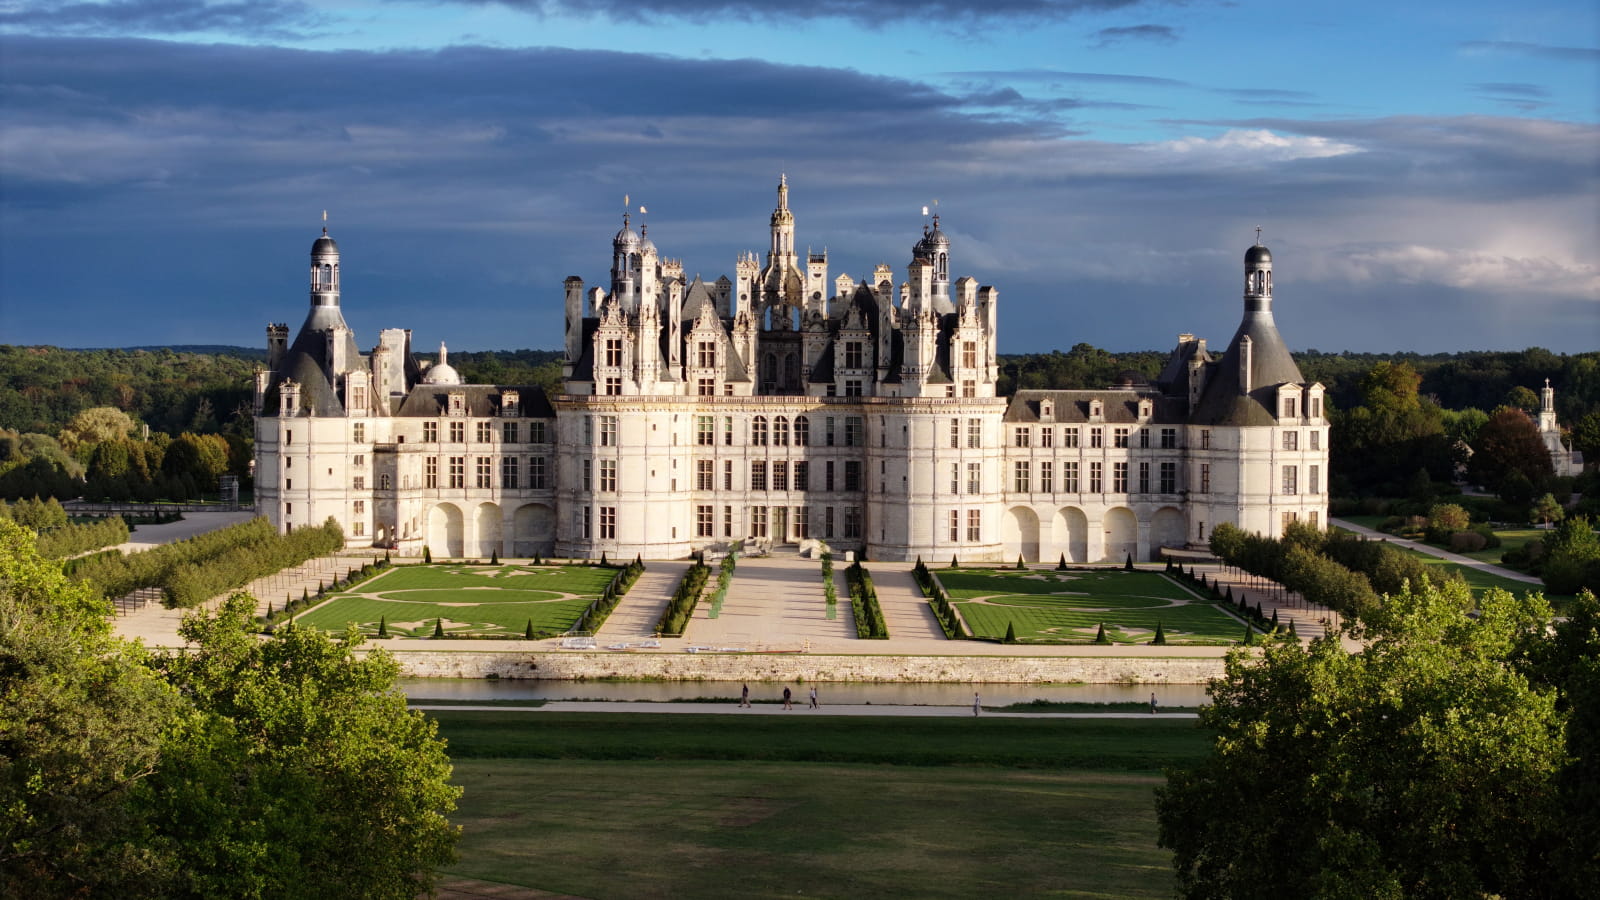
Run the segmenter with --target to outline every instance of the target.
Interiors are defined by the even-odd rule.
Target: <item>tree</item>
[[[114,407],[105,406],[85,409],[77,413],[61,430],[59,439],[63,449],[85,461],[95,445],[107,441],[125,440],[131,435],[135,423],[125,412]]]
[[[127,809],[128,797],[159,763],[161,738],[179,707],[178,695],[146,669],[141,648],[110,636],[110,607],[89,584],[68,582],[57,565],[39,558],[31,534],[9,521],[0,520],[0,681],[0,896],[43,898],[94,895],[159,896],[172,868],[164,855],[150,848],[139,819]]]
[[[1600,409],[1587,414],[1572,424],[1570,432],[1571,448],[1583,453],[1585,459],[1592,462],[1600,459]]]
[[[1152,645],[1167,645],[1167,639],[1164,630],[1164,624],[1158,621],[1158,626],[1152,641]]]
[[[1523,385],[1516,385],[1508,391],[1503,402],[1505,406],[1515,408],[1531,414],[1539,410],[1542,404],[1539,395],[1529,388]]]
[[[174,897],[413,897],[432,888],[434,868],[453,860],[457,829],[446,820],[460,791],[449,783],[451,767],[434,722],[407,708],[405,696],[393,688],[398,666],[386,651],[356,652],[365,640],[353,627],[338,640],[310,627],[281,629],[263,643],[245,631],[255,601],[246,594],[234,594],[214,616],[202,612],[186,618],[180,632],[191,645],[191,652],[162,659],[162,673],[195,707],[164,742],[161,764],[135,801],[159,834],[158,842],[178,863]]]
[[[1533,511],[1534,518],[1548,526],[1552,522],[1559,522],[1564,516],[1564,510],[1562,506],[1556,499],[1552,493],[1547,493],[1536,501]]]
[[[1003,642],[1006,644],[1017,644],[1018,640],[1015,632],[1014,623],[1008,621],[1006,633]]]
[[[1541,597],[1490,590],[1481,595],[1476,619],[1462,613],[1472,598],[1464,584],[1399,592],[1375,613],[1364,649],[1350,654],[1334,634],[1301,645],[1275,641],[1257,660],[1236,650],[1228,655],[1225,677],[1212,685],[1213,704],[1201,711],[1201,725],[1217,733],[1211,754],[1197,765],[1171,770],[1156,799],[1161,845],[1173,849],[1182,897],[1542,897],[1562,864],[1547,849],[1562,838],[1559,780],[1567,758],[1556,692],[1540,688],[1511,664],[1525,642],[1543,640],[1550,612]]]
[[[1481,429],[1468,468],[1469,476],[1476,482],[1493,491],[1499,492],[1503,483],[1512,473],[1519,473],[1537,488],[1545,483],[1553,474],[1552,461],[1533,420],[1520,409],[1502,407],[1494,412]]]

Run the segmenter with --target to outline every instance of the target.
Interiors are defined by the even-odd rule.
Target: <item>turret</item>
[[[325,224],[321,236],[315,241],[311,250],[310,281],[310,301],[312,307],[339,307],[340,295],[339,251],[336,242],[329,236]]]
[[[579,276],[570,276],[564,280],[565,294],[565,322],[564,365],[566,377],[570,377],[572,369],[581,355],[581,341],[583,325],[583,304],[584,282]]]
[[[637,275],[640,263],[641,242],[639,236],[630,227],[629,216],[625,211],[622,227],[613,240],[613,264],[611,270],[611,292],[625,310],[632,310],[635,304],[638,286]]]

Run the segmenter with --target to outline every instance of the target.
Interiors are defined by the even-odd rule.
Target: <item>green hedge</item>
[[[619,569],[598,598],[582,613],[570,630],[573,633],[595,634],[645,569],[642,559],[636,557],[635,561]]]
[[[130,533],[126,522],[118,515],[92,522],[78,524],[72,523],[39,533],[36,542],[40,555],[45,558],[58,559],[125,543]]]
[[[686,571],[662,615],[655,630],[664,637],[681,637],[688,624],[703,589],[709,577],[710,569],[699,557]]]
[[[938,579],[919,557],[912,572],[923,594],[927,597],[944,634],[948,639],[965,639],[969,637],[960,618],[957,614],[946,593]]]
[[[858,638],[871,639],[887,639],[889,635],[870,575],[858,560],[845,570],[851,598],[853,614]]]

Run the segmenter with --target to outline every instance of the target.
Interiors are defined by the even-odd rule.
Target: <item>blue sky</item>
[[[691,275],[730,275],[737,252],[762,249],[778,173],[788,172],[800,243],[830,252],[831,274],[865,275],[880,261],[902,272],[922,226],[921,207],[939,201],[954,271],[1000,288],[1002,352],[1045,351],[1084,342],[1114,350],[1169,348],[1180,330],[1225,342],[1240,319],[1240,262],[1258,224],[1275,255],[1278,323],[1292,347],[1332,350],[1600,349],[1600,16],[1593,3],[1157,3],[1126,0],[820,0],[792,7],[755,0],[255,0],[0,1],[0,342],[95,346],[171,343],[262,344],[264,324],[304,318],[306,255],[325,208],[342,250],[345,313],[365,348],[383,327],[410,327],[423,347],[444,339],[460,349],[558,348],[564,276],[604,281],[624,195],[649,207],[650,237]]]

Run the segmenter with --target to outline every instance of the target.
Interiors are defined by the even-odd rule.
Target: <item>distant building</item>
[[[608,289],[566,279],[564,393],[552,398],[532,386],[463,384],[442,346],[433,366],[415,359],[408,330],[385,329],[371,352],[361,355],[339,309],[339,249],[325,231],[311,249],[311,311],[291,345],[285,324],[268,326],[269,366],[256,377],[257,510],[283,528],[338,519],[353,545],[390,548],[400,555],[472,556],[677,557],[738,538],[784,546],[810,537],[881,559],[1122,561],[1157,558],[1160,548],[1202,544],[1218,522],[1277,536],[1294,519],[1325,523],[1328,448],[1322,384],[1306,384],[1273,323],[1271,254],[1258,243],[1245,254],[1244,320],[1220,357],[1187,333],[1154,383],[1131,375],[1099,391],[1022,391],[1009,400],[996,396],[999,292],[970,278],[950,279],[951,243],[934,216],[914,245],[904,282],[881,264],[865,279],[829,278],[827,253],[798,255],[788,185],[780,181],[765,260],[741,253],[731,279],[691,280],[625,217],[613,241]]]
[[[1560,427],[1557,421],[1554,406],[1554,391],[1547,378],[1541,393],[1541,408],[1538,420],[1539,434],[1551,456],[1554,476],[1575,476],[1581,473],[1584,462],[1583,453],[1578,450],[1569,450],[1562,444]]]

